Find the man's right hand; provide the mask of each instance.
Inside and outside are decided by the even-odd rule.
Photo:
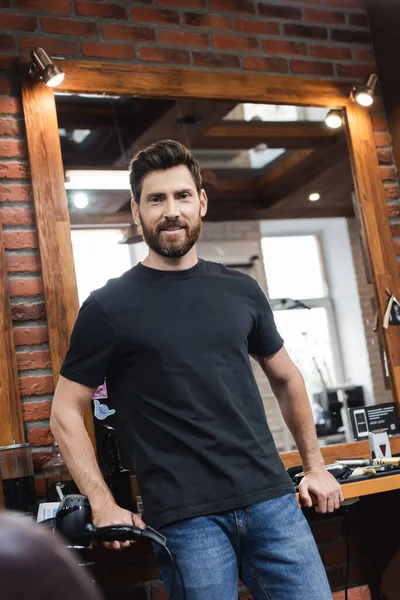
[[[92,509],[92,516],[93,524],[97,527],[103,527],[113,525],[134,525],[141,529],[145,529],[146,525],[142,519],[137,515],[127,510],[120,507],[117,504],[113,503],[102,506],[100,509]],[[115,550],[121,550],[130,546],[131,542],[127,541],[121,542],[116,541],[112,542],[104,542],[103,545],[107,548]]]

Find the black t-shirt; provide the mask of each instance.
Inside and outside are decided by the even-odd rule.
[[[201,259],[194,267],[183,271],[159,271],[140,264],[92,293],[82,306],[73,331],[70,347],[61,371],[64,377],[93,388],[107,380],[108,393],[135,454],[136,471],[144,506],[144,519],[155,528],[182,519],[234,509],[293,492],[293,487],[277,451],[267,424],[264,408],[248,355],[270,356],[282,348],[283,341],[277,332],[269,303],[255,280],[237,271]]]

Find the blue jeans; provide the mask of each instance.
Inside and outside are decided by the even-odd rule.
[[[167,545],[176,558],[177,574],[174,600],[238,600],[238,577],[242,580],[256,600],[297,600],[302,597],[311,600],[333,600],[324,568],[315,542],[307,522],[298,505],[295,494],[289,494],[244,508],[177,522],[160,529],[167,539]],[[171,572],[166,554],[155,545],[161,576],[169,592],[171,582]]]

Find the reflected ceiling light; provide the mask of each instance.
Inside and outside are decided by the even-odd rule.
[[[376,74],[370,74],[363,85],[359,85],[354,87],[351,92],[351,97],[353,97],[361,106],[368,107],[372,105],[374,100],[374,93],[378,78]]]
[[[89,203],[89,200],[87,195],[83,192],[79,192],[73,196],[73,203],[75,207],[79,209],[83,209],[87,207]]]
[[[325,119],[325,122],[327,126],[333,129],[337,129],[341,127],[343,125],[343,121],[341,111],[337,110],[330,110],[327,115]]]
[[[130,190],[129,177],[127,169],[123,170],[66,170],[65,175],[66,180],[65,185],[65,189],[76,190]]]
[[[43,81],[47,86],[52,87],[58,86],[64,80],[64,72],[53,62],[51,58],[43,48],[37,47],[31,51],[32,62],[29,69],[29,72],[34,79],[38,81]]]
[[[313,202],[320,200],[320,194],[316,192],[315,193],[311,193],[309,196],[309,200]]]

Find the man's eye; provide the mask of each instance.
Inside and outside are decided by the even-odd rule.
[[[184,193],[180,195],[180,199],[186,200],[184,199],[189,199],[190,195],[189,193]]]
[[[150,201],[152,204],[156,204],[160,202],[162,200],[158,197],[154,197],[150,199]]]

